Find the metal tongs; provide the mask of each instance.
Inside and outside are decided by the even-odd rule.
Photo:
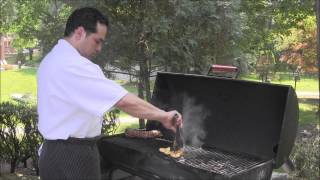
[[[179,125],[176,125],[176,132],[175,137],[173,143],[173,148],[172,146],[173,151],[176,151],[184,147],[183,141],[182,130]],[[178,118],[178,114],[175,114],[173,117],[173,121],[172,119],[173,124],[176,124],[176,122]]]

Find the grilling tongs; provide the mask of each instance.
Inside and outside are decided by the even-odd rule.
[[[173,150],[176,151],[182,148],[183,148],[184,144],[183,145],[183,140],[182,131],[179,125],[176,125],[176,132],[173,144]],[[178,117],[178,114],[175,114],[172,121],[175,125]]]

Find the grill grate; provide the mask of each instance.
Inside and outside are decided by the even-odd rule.
[[[178,163],[196,168],[230,177],[232,176],[248,170],[264,162],[264,161],[243,155],[228,152],[224,152],[214,149],[209,151],[204,149],[188,146],[184,146],[184,156],[176,160]]]

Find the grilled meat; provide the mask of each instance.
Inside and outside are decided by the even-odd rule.
[[[173,158],[178,158],[182,156],[183,154],[183,150],[182,148],[175,151],[169,147],[165,148],[159,148],[159,151],[165,154],[166,155],[167,155]]]

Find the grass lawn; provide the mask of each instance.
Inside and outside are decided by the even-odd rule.
[[[1,71],[0,74],[1,79],[0,84],[1,94],[0,98],[0,102],[6,101],[10,101],[11,94],[31,94],[36,100],[36,68],[31,68],[29,69],[15,70]],[[313,124],[319,124],[319,115],[317,113],[319,106],[319,99],[299,99],[299,125],[302,126]],[[139,128],[138,119],[133,118],[129,116],[126,113],[122,112],[120,114],[120,125],[115,132],[116,134],[121,133],[127,128]],[[302,78],[297,84],[297,91],[306,92],[319,92],[318,79]],[[8,174],[0,176],[0,180],[16,180],[25,179],[34,180],[39,179],[39,177],[33,176],[27,176],[18,174]],[[120,84],[130,92],[137,94],[137,89],[135,83],[130,83],[123,81],[116,81]],[[282,79],[281,81],[272,81],[272,83],[291,85],[294,87],[294,81]],[[242,79],[248,80],[259,81],[256,77],[250,76]],[[278,171],[283,172],[280,168]]]
[[[319,124],[319,112],[318,110],[319,106],[319,98],[318,100],[312,99],[299,99],[299,125],[302,126],[309,124]],[[316,112],[318,111],[318,113]]]
[[[139,128],[138,119],[137,121],[127,122],[120,122],[120,125],[118,129],[116,130],[115,134],[123,133],[125,130],[125,129],[130,128],[135,128],[135,129]]]
[[[9,101],[12,94],[29,94],[33,96],[35,98],[37,94],[36,93],[37,86],[36,83],[36,69],[34,68],[28,68],[30,69],[13,70],[1,71],[0,74],[1,79],[0,83],[1,87],[1,94],[0,98],[1,102],[5,101]]]
[[[311,78],[306,76],[302,76],[301,79],[302,80],[297,81],[296,86],[296,91],[307,92],[319,92],[319,80],[316,78]],[[290,86],[295,87],[295,82],[288,74],[284,75],[286,76],[282,75],[282,78],[274,78],[272,81],[271,79],[271,83],[287,85],[292,85]],[[260,81],[258,77],[258,75],[252,74],[253,75],[248,75],[244,77],[241,77],[241,79],[253,81]]]
[[[1,99],[0,97],[1,102],[11,100],[10,98],[12,94],[31,94],[36,100],[36,87],[37,89],[36,80],[36,68],[31,68],[29,69],[14,70],[2,71],[0,72],[1,80]],[[315,115],[319,104],[319,100],[310,101],[304,100],[299,100],[300,116],[300,124],[302,125],[310,123],[319,123],[319,118]],[[319,92],[318,79],[302,78],[297,84],[297,91]],[[118,128],[117,133],[123,132],[125,128],[131,127],[136,128],[138,127],[138,123],[137,119],[132,121],[125,121],[120,123],[120,127]],[[118,81],[119,85],[120,84],[130,92],[137,94],[137,89],[135,83],[130,83],[123,81]],[[295,86],[294,85],[294,81],[284,79],[280,81],[273,81],[272,83],[291,85]],[[252,75],[242,79],[253,80],[257,81],[256,75]],[[120,115],[120,119],[128,117],[128,115],[122,112]]]

